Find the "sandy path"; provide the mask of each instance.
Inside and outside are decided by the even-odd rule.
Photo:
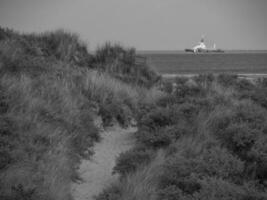
[[[98,194],[107,186],[108,186],[117,179],[117,175],[112,175],[112,170],[115,164],[116,157],[121,153],[129,149],[133,146],[134,142],[133,135],[132,133],[136,131],[136,128],[130,127],[132,128],[123,129],[118,126],[115,126],[101,132],[102,140],[98,143],[95,144],[94,149],[95,153],[91,160],[83,160],[80,166],[79,171],[81,177],[84,181],[81,183],[74,183],[72,186],[72,194],[75,200],[94,200],[93,196]]]

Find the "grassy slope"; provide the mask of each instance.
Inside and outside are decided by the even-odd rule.
[[[116,119],[122,126],[127,126],[136,112],[139,102],[144,101],[154,101],[160,93],[153,89],[147,89],[156,79],[157,75],[145,66],[127,74],[130,78],[122,80],[117,78],[120,74],[128,73],[118,70],[125,66],[130,69],[136,67],[131,63],[127,63],[114,57],[114,61],[109,62],[114,66],[119,65],[110,71],[108,63],[104,63],[95,56],[89,55],[85,46],[76,35],[61,31],[49,32],[37,35],[37,34],[22,35],[10,30],[0,28],[0,156],[0,190],[1,198],[12,199],[49,199],[64,200],[71,199],[70,192],[70,183],[78,178],[75,170],[81,158],[86,158],[92,154],[86,150],[99,138],[98,131],[94,125],[93,120],[93,115],[101,115],[106,126]],[[142,81],[137,77],[131,82],[136,73],[141,74]],[[126,50],[120,49],[126,53]]]
[[[240,200],[251,199],[262,200],[267,198],[266,193],[267,181],[267,142],[266,127],[267,117],[266,79],[253,84],[245,80],[239,80],[236,76],[226,75],[221,75],[216,78],[211,75],[197,77],[192,81],[182,77],[176,80],[177,87],[171,93],[170,84],[164,84],[165,91],[169,91],[169,95],[158,100],[157,106],[146,107],[146,111],[140,112],[139,129],[135,136],[139,142],[136,147],[120,155],[113,171],[121,176],[120,180],[105,190],[98,196],[97,200],[178,200],[182,199],[189,200],[204,199]]]

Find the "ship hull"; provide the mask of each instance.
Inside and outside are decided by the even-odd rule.
[[[194,50],[192,49],[185,49],[185,52],[193,52],[194,54]]]
[[[185,49],[185,52],[193,53],[224,53],[224,51],[220,49],[210,49],[212,50],[206,49],[208,50],[203,49],[199,49],[195,52],[194,51],[193,49]]]

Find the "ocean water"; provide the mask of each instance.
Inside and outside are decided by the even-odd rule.
[[[226,73],[249,74],[267,74],[267,51],[256,51],[244,52],[234,52],[201,54],[197,54],[178,52],[146,52],[141,54],[147,58],[147,62],[157,71],[162,74],[188,74],[211,73]]]

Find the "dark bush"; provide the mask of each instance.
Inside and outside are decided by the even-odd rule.
[[[235,107],[234,111],[234,115],[233,122],[242,123],[242,122],[247,124],[250,128],[255,129],[262,130],[264,126],[262,126],[266,123],[267,117],[266,113],[267,114],[266,110],[262,109],[262,107],[254,104],[249,101],[244,101]]]
[[[205,96],[207,91],[205,89],[198,85],[194,85],[190,86],[186,85],[177,85],[176,90],[175,88],[174,95],[177,97],[175,98],[180,98],[182,100],[187,97],[187,98],[191,97],[189,98],[196,97],[201,97]]]
[[[170,108],[173,110],[178,110],[176,111],[177,113],[175,117],[176,118],[184,119],[188,122],[193,122],[197,115],[199,111],[199,105],[191,103],[184,103],[178,106],[174,106]]]
[[[230,151],[236,155],[245,162],[244,176],[252,180],[259,180],[263,185],[264,181],[263,181],[267,176],[266,165],[263,163],[266,163],[267,159],[265,159],[267,150],[264,146],[265,140],[265,136],[266,112],[259,107],[253,104],[245,102],[242,102],[231,110],[222,110],[216,113],[216,116],[212,115],[212,119],[209,124],[212,133],[213,133],[223,146],[227,147]]]
[[[241,79],[239,80],[238,80],[234,86],[235,89],[240,92],[243,91],[250,91],[255,89],[255,85],[250,81],[246,79]]]
[[[148,163],[152,159],[152,155],[151,151],[147,150],[143,147],[136,147],[136,148],[129,150],[120,154],[116,161],[116,164],[114,168],[113,169],[113,173],[117,173],[121,175],[122,176],[126,175],[126,174],[134,172],[137,168]]]
[[[101,71],[106,71],[114,77],[123,81],[131,84],[138,85],[150,88],[153,85],[160,80],[160,76],[145,63],[140,64],[136,63],[136,56],[137,58],[136,52],[134,48],[125,48],[118,44],[112,44],[108,42],[104,45],[98,48],[93,59],[92,64],[93,67]]]
[[[173,92],[173,82],[171,81],[164,81],[162,84],[162,90],[167,93],[170,94]]]
[[[199,180],[199,181],[201,185],[201,190],[198,192],[194,194],[194,198],[192,199],[207,200],[211,200],[215,199],[222,200],[262,200],[266,199],[267,195],[262,192],[258,191],[251,186],[249,189],[247,185],[240,185],[234,184],[226,180],[218,178],[203,177],[203,179]]]
[[[104,104],[100,105],[99,114],[101,117],[102,115],[103,125],[105,126],[109,126],[113,124],[111,123],[115,120],[121,125],[125,127],[129,125],[131,119],[132,113],[131,109],[121,102],[107,102]]]
[[[218,109],[212,113],[210,117],[209,126],[214,133],[219,134],[224,134],[220,132],[223,131],[231,124],[238,124],[242,125],[243,124],[247,126],[251,129],[263,130],[265,124],[267,119],[266,111],[264,110],[260,107],[250,102],[241,102],[240,104],[230,109],[228,108],[223,107]]]
[[[8,165],[12,163],[13,159],[12,155],[12,151],[14,148],[17,135],[16,136],[14,132],[15,130],[15,126],[11,120],[10,120],[6,117],[0,116],[0,170],[5,168],[9,166]]]
[[[193,80],[198,84],[205,88],[209,88],[214,80],[215,80],[215,76],[212,74],[200,74],[200,75],[193,77]]]
[[[193,133],[194,127],[190,126],[190,125],[183,121],[180,121],[180,122],[172,126],[167,126],[164,131],[166,135],[167,135],[171,138],[172,138],[173,141],[175,141],[182,137],[187,135],[188,136]]]
[[[239,93],[239,98],[242,99],[250,99],[258,105],[259,105],[265,108],[266,110],[267,108],[267,89],[265,88],[256,88],[251,91],[244,91]]]
[[[11,29],[2,27],[0,25],[0,41],[3,40],[10,38],[11,38],[15,37],[19,34],[17,33]]]
[[[8,110],[9,107],[7,101],[7,97],[5,93],[6,93],[4,89],[4,88],[1,87],[1,84],[0,87],[0,115],[5,114]]]
[[[179,188],[183,192],[191,195],[196,192],[199,191],[200,187],[201,187],[196,178],[193,177],[192,174],[196,165],[195,161],[194,161],[190,159],[186,159],[182,157],[173,157],[175,158],[170,158],[164,165],[162,173],[159,179],[159,188],[162,189],[167,188],[171,186],[175,186]]]
[[[161,127],[167,126],[176,123],[174,122],[178,120],[175,117],[175,110],[173,110],[169,108],[162,108],[160,107],[153,110],[142,117],[139,122],[139,127],[146,127],[150,129],[151,130],[155,130]]]
[[[247,172],[250,177],[258,179],[262,182],[261,183],[265,185],[266,188],[267,184],[267,181],[266,183],[267,177],[267,136],[265,135],[263,136],[262,136],[256,141],[254,146],[252,147],[250,152],[248,154],[249,158],[254,161],[247,169],[248,170]]]
[[[214,147],[209,149],[205,149],[198,159],[200,160],[199,165],[198,173],[202,174],[206,176],[215,176],[219,178],[222,178],[230,180],[236,183],[240,183],[244,170],[244,162],[242,161],[237,157],[231,154],[230,152],[223,148],[218,147]]]
[[[13,186],[12,189],[15,193],[15,195],[14,200],[20,200],[18,199],[25,200],[32,200],[34,199],[34,195],[36,188],[31,188],[25,189],[22,184],[18,184],[17,186]]]
[[[156,103],[157,106],[164,107],[170,106],[176,103],[177,102],[177,98],[173,95],[167,95],[159,99],[158,100]]]
[[[160,200],[179,200],[183,199],[184,193],[180,188],[175,185],[171,185],[162,189],[159,189],[157,193],[157,199]]]
[[[0,170],[4,169],[6,167],[11,163],[12,159],[10,155],[7,151],[0,150]]]
[[[176,77],[174,81],[177,85],[184,85],[189,79],[186,77],[180,76],[182,77]]]
[[[223,142],[221,143],[226,146],[231,150],[241,156],[245,156],[245,154],[253,145],[260,133],[259,131],[254,129],[250,129],[246,124],[232,124],[225,128],[225,129],[219,136],[218,134],[219,139]]]
[[[95,200],[119,200],[121,196],[121,193],[120,188],[114,185],[113,185],[108,188],[103,190],[100,194],[95,197]]]
[[[149,147],[151,147],[158,148],[167,146],[172,142],[172,138],[171,135],[162,128],[163,129],[158,130],[150,131],[143,129],[135,133],[137,140],[143,144],[144,144]]]
[[[87,156],[85,152],[99,139],[98,131],[91,120],[91,106],[86,106],[90,100],[82,94],[81,86],[85,77],[84,70],[78,66],[87,64],[88,55],[86,48],[75,35],[59,31],[49,33],[24,35],[0,29],[0,154],[0,199],[24,200],[39,199],[69,199],[71,195],[68,189],[77,173],[76,168],[79,161]]]
[[[224,74],[219,74],[217,77],[217,82],[223,86],[226,87],[234,86],[236,84],[238,76],[234,74],[228,74],[222,73]]]
[[[267,78],[265,77],[257,79],[257,85],[261,87],[261,88],[265,88],[266,90],[267,86]]]
[[[44,55],[49,56],[55,57],[56,59],[76,64],[80,66],[85,66],[89,67],[90,64],[92,59],[92,56],[88,53],[86,45],[82,42],[80,40],[77,34],[69,33],[63,30],[59,30],[52,32],[48,32],[37,36],[33,35],[27,35],[23,37],[29,41],[36,39],[38,43],[40,48]]]
[[[118,60],[122,60],[124,62],[122,63],[133,65],[135,61],[135,49],[131,48],[127,49],[123,48],[122,46],[118,44],[114,44],[114,45],[109,42],[107,42],[102,46],[97,49],[94,57],[94,61],[95,63],[104,64],[109,64],[113,62]]]

